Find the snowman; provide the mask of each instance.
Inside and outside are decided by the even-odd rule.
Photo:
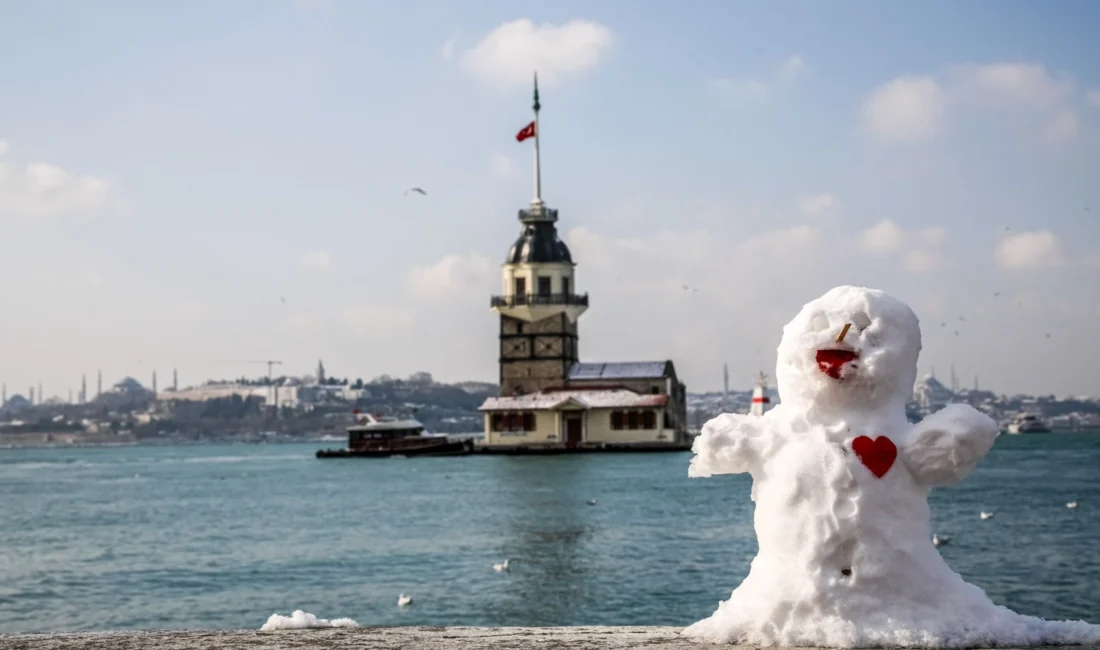
[[[907,305],[877,290],[842,285],[809,303],[784,329],[775,373],[781,404],[762,416],[723,414],[709,421],[693,445],[690,477],[746,472],[751,474],[758,552],[745,579],[711,616],[686,628],[684,635],[702,641],[756,645],[847,647],[888,646],[955,647],[1100,643],[1100,626],[1077,621],[1049,621],[1017,614],[990,601],[981,589],[968,583],[948,567],[931,541],[928,489],[959,482],[991,448],[999,431],[994,421],[966,404],[951,404],[914,426],[907,421],[904,406],[912,391],[921,344],[918,319]]]

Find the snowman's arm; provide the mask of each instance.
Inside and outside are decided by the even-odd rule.
[[[728,474],[750,472],[759,464],[767,435],[766,417],[726,413],[718,416],[708,421],[703,427],[700,434],[695,440],[692,447],[693,456],[689,468],[689,477],[707,477],[717,474]]]
[[[981,458],[990,450],[998,433],[998,425],[989,417],[966,404],[951,404],[924,419],[911,430],[901,450],[904,461],[917,483],[929,487],[948,485],[958,482],[970,472]]]

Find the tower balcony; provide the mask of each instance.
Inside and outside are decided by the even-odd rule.
[[[558,294],[535,294],[497,295],[491,297],[491,309],[504,315],[530,322],[535,322],[564,312],[572,323],[588,308],[589,298],[587,294],[556,293]]]

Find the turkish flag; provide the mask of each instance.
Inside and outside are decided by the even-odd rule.
[[[516,138],[517,142],[521,142],[536,135],[536,122],[532,121],[517,133]]]

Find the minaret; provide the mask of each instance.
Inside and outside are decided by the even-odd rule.
[[[96,394],[97,400],[102,394],[102,373],[100,369],[97,372],[97,396]]]
[[[174,391],[178,391],[178,374],[177,369],[173,368],[172,389]]]
[[[728,365],[724,363],[723,368],[723,400],[727,401],[729,397],[729,380]]]
[[[85,404],[87,401],[87,389],[86,374],[82,373],[82,380],[80,392],[80,404]]]
[[[153,370],[151,380],[151,389],[155,400],[157,394],[157,377],[156,370]]]
[[[503,294],[491,297],[491,308],[500,314],[500,395],[511,396],[564,386],[570,368],[578,361],[578,319],[588,308],[588,294],[579,295],[575,292],[574,273],[575,266],[568,248],[558,235],[555,224],[558,218],[557,210],[546,207],[541,194],[540,126],[539,121],[540,106],[536,73],[533,100],[534,120],[516,135],[518,142],[534,137],[534,196],[528,209],[519,211],[518,219],[522,226],[521,234],[512,246],[502,267]]]
[[[326,379],[324,366],[322,360],[319,359],[316,373],[317,377],[317,382],[319,385],[323,385]]]
[[[34,387],[30,386],[28,389],[28,400],[29,404],[33,406],[35,403],[35,396]]]
[[[752,401],[750,409],[750,415],[758,416],[762,416],[766,409],[766,405],[770,403],[770,399],[767,395],[767,375],[761,371],[759,375],[753,390]]]

